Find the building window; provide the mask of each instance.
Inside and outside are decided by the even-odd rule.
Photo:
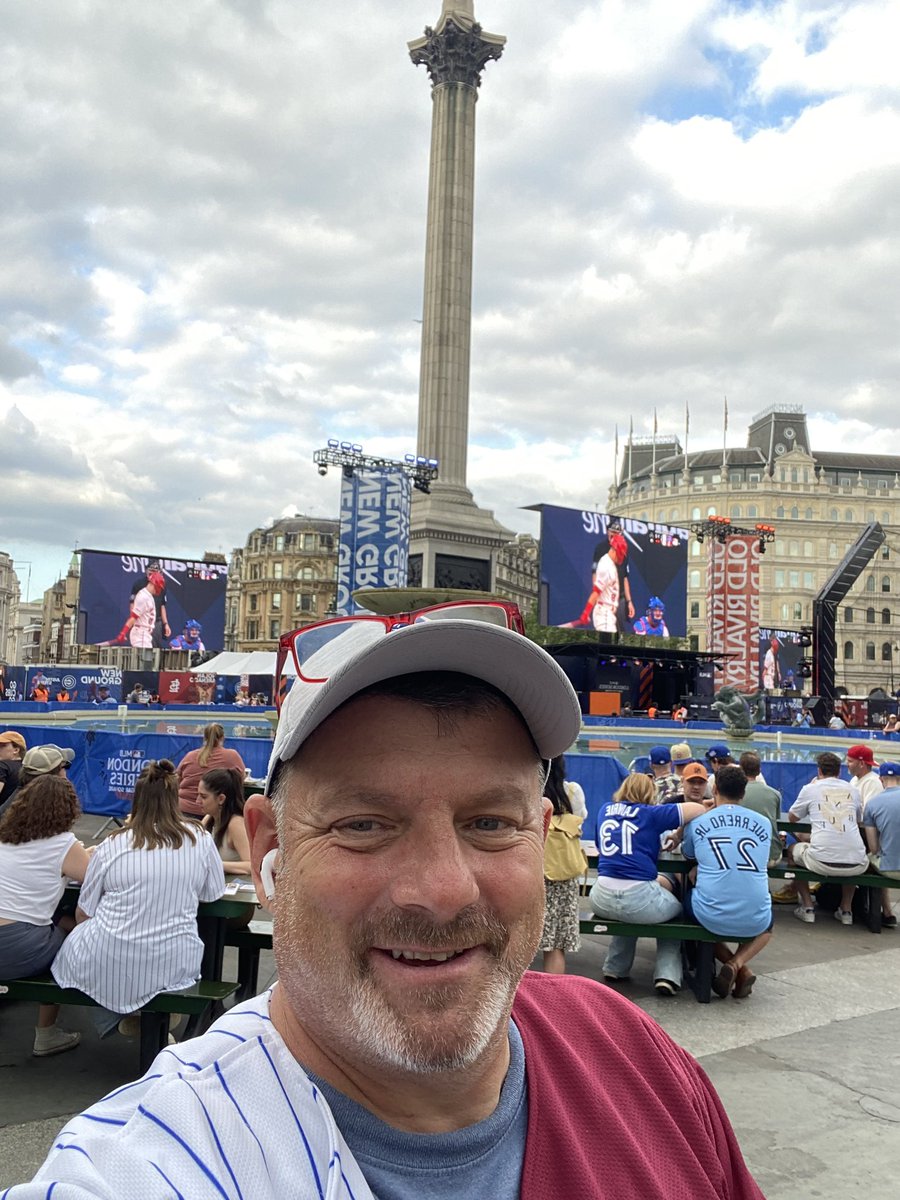
[[[753,483],[758,483],[761,481],[761,477],[760,473],[756,472],[748,472],[748,482]]]
[[[302,546],[304,551],[313,551],[316,549],[317,539],[316,535],[312,533],[306,533],[303,535]]]
[[[756,518],[758,515],[758,507],[755,505],[750,505],[747,510],[747,514],[748,518]]]
[[[875,592],[875,577],[870,575],[866,580],[865,587],[866,592]]]
[[[280,637],[281,627],[281,623],[279,619],[274,618],[270,619],[269,628],[269,638],[274,641]]]
[[[712,516],[716,515],[716,507],[717,506],[713,505],[708,507],[707,512],[707,516]]]
[[[694,507],[691,511],[691,520],[695,520],[699,521],[701,518],[701,511],[699,507]]]
[[[273,562],[273,578],[280,581],[283,577],[283,564],[281,561]]]
[[[866,609],[866,623],[875,623],[875,610],[872,606]]]
[[[258,596],[255,592],[248,595],[248,607],[250,612],[256,612],[258,608]]]
[[[815,585],[814,574],[812,571],[804,571],[803,576],[803,585],[805,589],[813,589]]]
[[[695,539],[692,543],[691,548],[691,557],[699,557],[703,552],[704,547]]]
[[[781,620],[786,621],[790,619],[791,609],[791,605],[788,603],[783,603],[781,606]]]
[[[742,514],[741,506],[736,505],[731,507],[730,512],[730,516],[732,519],[741,518]]]
[[[680,519],[680,512],[677,508],[672,510],[671,519],[672,524]]]
[[[299,580],[312,580],[313,576],[313,569],[307,565],[298,569],[296,573],[296,578]]]
[[[308,593],[298,593],[295,598],[295,608],[304,613],[310,613],[315,611],[315,599],[313,595]]]
[[[774,573],[775,589],[783,589],[785,585],[785,571],[782,569],[776,569]]]
[[[844,514],[844,518],[845,522],[853,523],[854,517],[853,510],[846,509]]]
[[[891,625],[891,613],[889,608],[885,608],[881,610],[881,621],[883,625]]]
[[[881,577],[881,589],[882,593],[890,593],[891,587],[890,577],[886,575]]]
[[[828,556],[830,559],[834,559],[838,558],[839,554],[839,549],[836,543],[832,542],[829,542],[828,547]]]
[[[783,505],[779,505],[776,509],[776,519],[784,519],[785,515],[785,509]]]
[[[796,621],[801,621],[803,618],[803,607],[801,602],[795,602],[793,605],[792,619]]]
[[[256,619],[246,621],[246,640],[251,641],[257,640],[259,625]]]
[[[788,543],[788,550],[789,556],[796,557],[800,555],[800,547],[799,540],[795,539],[790,539]]]
[[[867,510],[865,517],[867,523],[874,523],[875,519],[875,514],[873,510]]]
[[[775,551],[776,555],[780,556],[784,556],[785,552],[785,544],[784,539],[776,538],[774,545],[775,545]]]
[[[798,506],[792,506],[791,511],[791,519],[795,520],[799,519],[799,510]]]
[[[846,641],[844,644],[844,652],[843,656],[845,660],[852,660],[854,657],[854,647],[852,641]]]
[[[807,507],[805,511],[805,520],[809,521],[813,520],[813,510],[811,507]]]
[[[798,588],[800,584],[800,572],[793,570],[788,572],[788,580],[789,586],[793,589]]]
[[[883,642],[881,649],[881,660],[884,662],[890,662],[892,658],[892,648],[890,642]]]
[[[259,564],[252,564],[250,568],[250,580],[255,581],[259,580],[260,576],[260,568]]]
[[[282,533],[275,536],[274,545],[274,550],[279,553],[283,552],[284,548],[284,537]]]
[[[692,601],[690,604],[690,615],[691,619],[698,619],[700,616],[700,605],[699,601]]]
[[[695,486],[703,486],[705,482],[704,476],[698,476],[700,475],[694,477],[694,482]]]
[[[852,623],[854,618],[854,612],[853,608],[848,606],[844,610],[844,620],[848,623]]]
[[[881,555],[882,559],[886,560],[890,558],[890,549],[887,544],[883,544],[881,550]]]
[[[689,580],[689,586],[692,588],[699,588],[701,584],[701,572],[695,569],[690,571]]]
[[[814,553],[812,540],[804,540],[803,545],[803,553],[805,558],[810,559],[812,558]]]
[[[874,662],[876,658],[876,650],[875,643],[871,641],[867,641],[865,649],[865,660]]]
[[[282,604],[282,592],[273,592],[271,598],[271,608],[275,611],[280,611]]]

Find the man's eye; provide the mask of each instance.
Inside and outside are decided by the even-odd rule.
[[[346,822],[336,827],[338,832],[361,833],[369,833],[379,830],[383,827],[382,824],[373,818],[362,818],[355,820]]]
[[[472,827],[479,832],[496,832],[505,831],[511,828],[510,823],[500,818],[494,817],[481,817],[475,819],[472,823]]]

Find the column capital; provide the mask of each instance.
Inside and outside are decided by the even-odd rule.
[[[502,35],[485,34],[478,23],[460,24],[452,14],[444,14],[437,28],[426,27],[424,36],[409,43],[410,56],[414,65],[426,65],[433,87],[447,83],[460,83],[476,89],[480,86],[482,70],[488,61],[500,59],[506,40]]]

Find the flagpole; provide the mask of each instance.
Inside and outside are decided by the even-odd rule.
[[[723,445],[722,472],[724,477],[727,470],[727,441],[728,415],[727,394],[724,397],[723,422]]]
[[[689,468],[688,457],[688,446],[690,422],[689,406],[689,402],[686,400],[685,411],[685,425],[684,448],[684,458],[683,470],[686,474]]]
[[[655,407],[654,410],[653,439],[652,452],[652,467],[651,474],[655,476],[656,474],[656,438],[658,429],[657,416],[657,411]]]
[[[633,415],[630,420],[629,437],[628,448],[629,452],[628,459],[628,478],[630,483],[632,476],[633,439]]]
[[[614,443],[614,473],[613,478],[614,486],[617,491],[619,482],[618,477],[618,461],[619,445],[618,426],[616,422],[615,426]]]

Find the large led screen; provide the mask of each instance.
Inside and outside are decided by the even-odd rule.
[[[223,649],[227,568],[225,564],[83,549],[81,553],[80,597],[79,604],[84,642],[89,644],[215,651]]]
[[[543,505],[541,512],[541,580],[545,607],[541,617],[548,625],[653,636],[685,636],[686,627],[687,548],[689,533],[685,528],[593,512]]]
[[[798,667],[802,658],[811,652],[800,645],[800,632],[766,627],[759,627],[759,686],[769,691],[779,691],[783,689],[801,689],[807,684],[799,674]]]

